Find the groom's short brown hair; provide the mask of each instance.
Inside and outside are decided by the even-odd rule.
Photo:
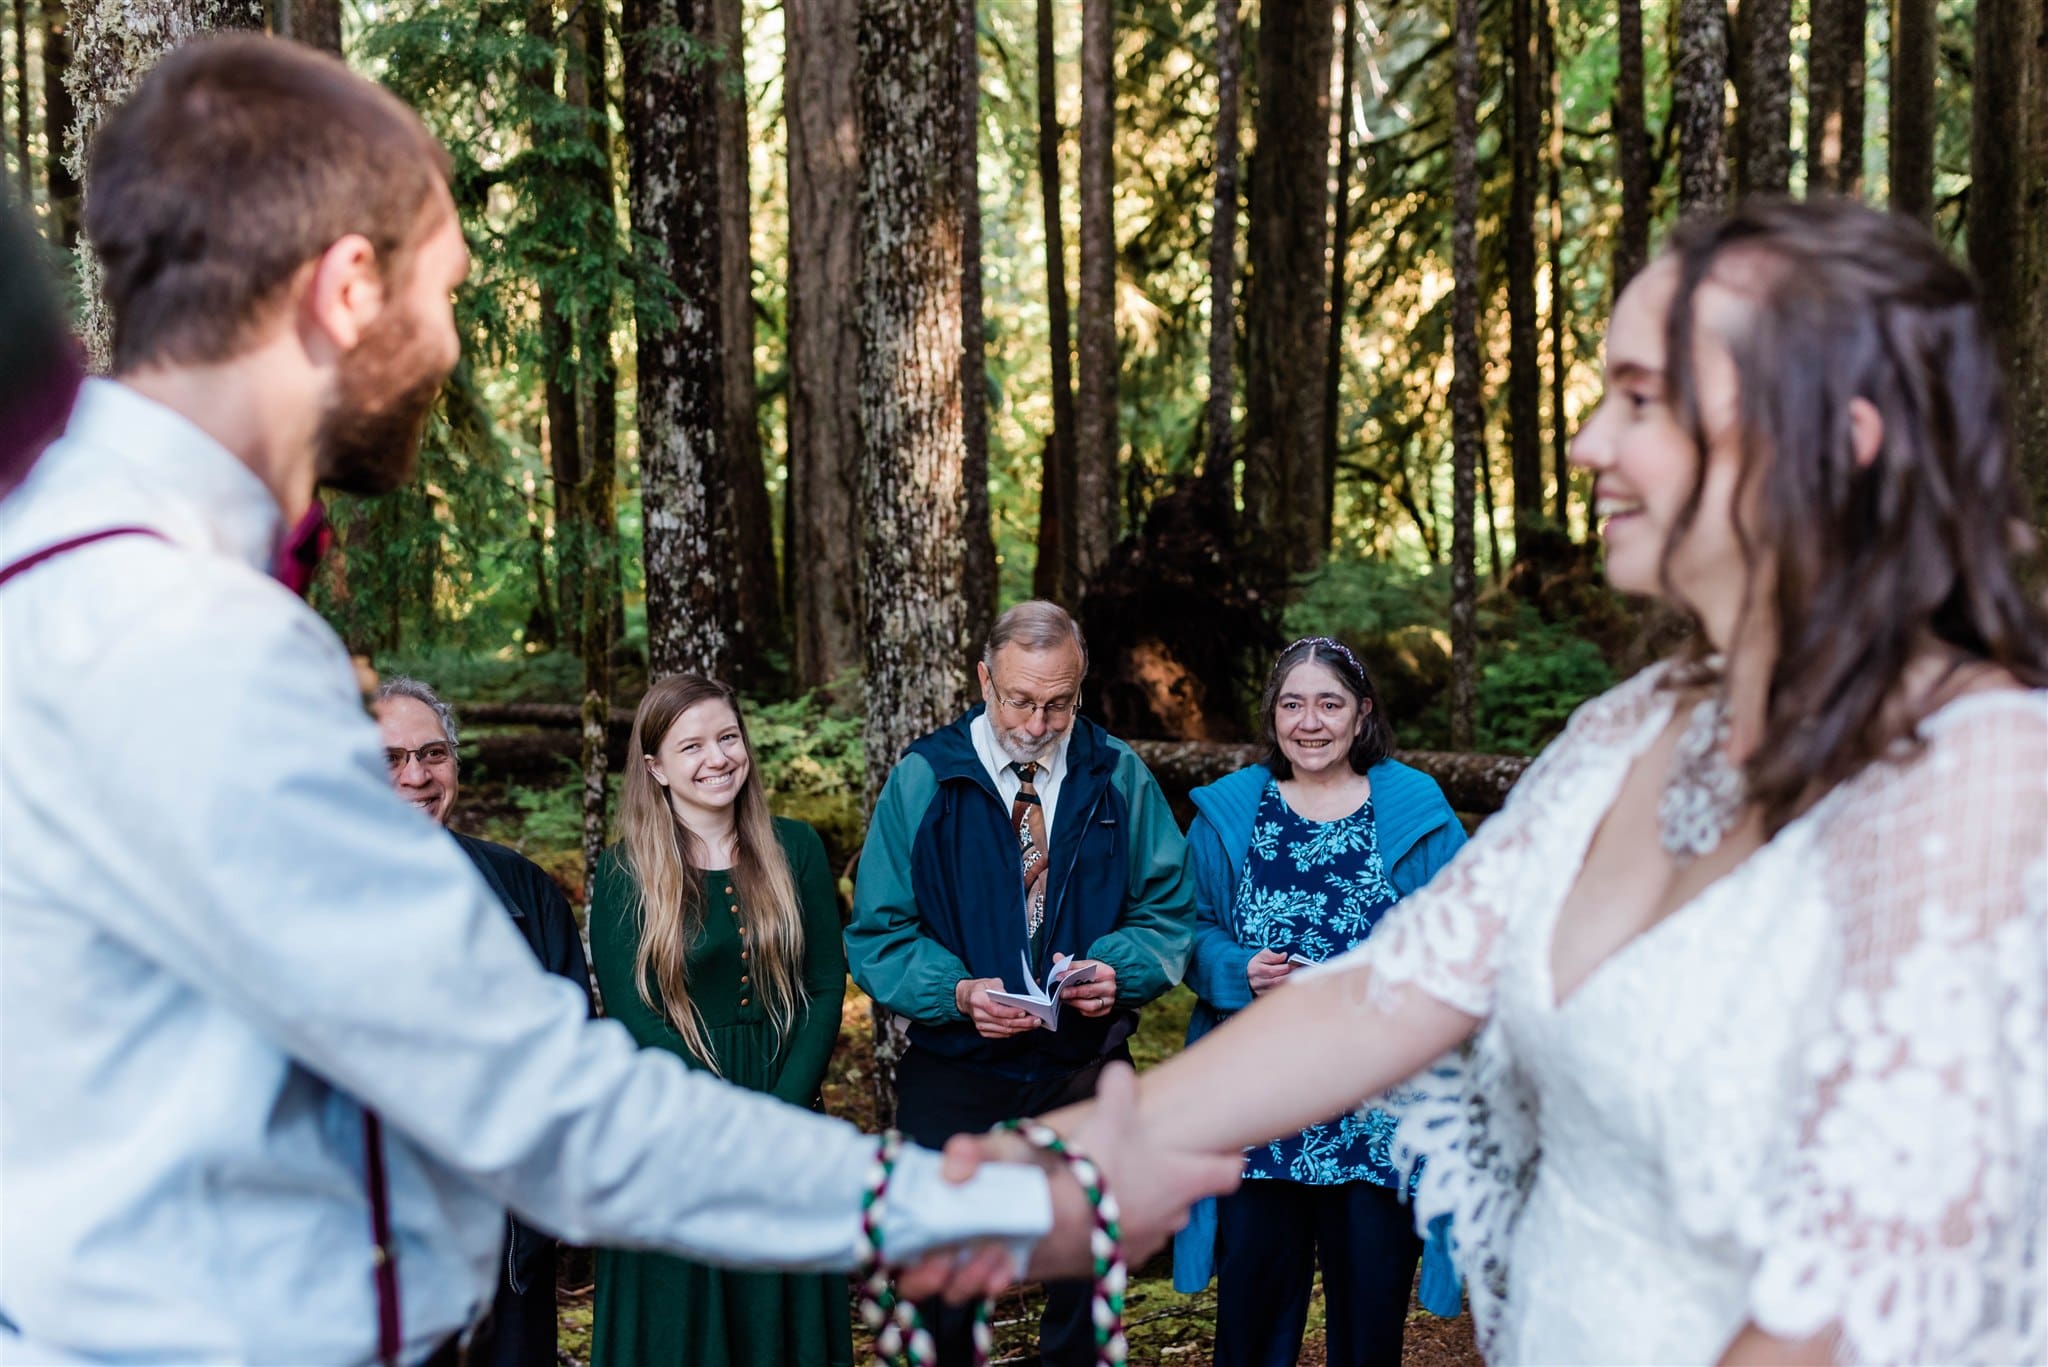
[[[447,155],[410,109],[389,92],[327,55],[287,40],[243,34],[196,38],[163,59],[101,127],[90,151],[85,227],[104,270],[104,294],[113,322],[113,360],[116,373],[149,363],[204,364],[228,359],[300,269],[345,235],[361,234],[371,242],[387,278],[400,277],[429,220],[428,211],[451,172]]]

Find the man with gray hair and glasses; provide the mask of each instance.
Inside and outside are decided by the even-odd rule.
[[[961,718],[913,743],[891,772],[870,821],[846,946],[853,979],[875,1000],[908,1020],[910,1046],[897,1073],[898,1125],[927,1146],[1090,1096],[1106,1062],[1125,1060],[1139,1009],[1180,981],[1191,949],[1194,902],[1183,837],[1156,782],[1134,752],[1078,712],[1087,655],[1079,625],[1057,604],[1033,600],[1010,609],[995,623],[976,671],[984,701]],[[1054,1282],[1041,1326],[1041,1356],[1051,1366],[1095,1361],[1088,1284]],[[971,1360],[970,1327],[964,1314],[927,1306],[944,1364]],[[1058,1014],[1005,1002],[1003,994],[1025,994],[1063,968]]]
[[[513,1217],[508,1217],[507,1244],[498,1266],[497,1285],[490,1312],[468,1349],[470,1367],[554,1367],[557,1357],[556,1239]],[[437,824],[447,829],[459,788],[459,734],[453,710],[428,684],[403,675],[385,679],[374,692],[374,708],[394,791]],[[542,967],[589,993],[590,975],[577,920],[559,886],[541,867],[510,847],[449,829],[449,833],[502,905]]]

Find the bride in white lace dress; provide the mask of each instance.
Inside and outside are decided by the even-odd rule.
[[[1853,205],[1761,205],[1689,230],[1625,291],[1607,335],[1607,395],[1574,441],[1574,461],[1593,473],[1611,583],[1673,601],[1699,626],[1694,649],[1585,705],[1459,858],[1352,954],[1272,995],[1140,1083],[1149,1128],[1191,1148],[1232,1149],[1316,1121],[1468,1044],[1411,1088],[1401,1141],[1428,1160],[1416,1198],[1418,1223],[1449,1210],[1484,1353],[1497,1362],[2039,1362],[2048,1356],[2048,714],[2048,637],[2009,568],[2024,507],[2011,475],[2001,389],[1969,281],[1919,229]]]

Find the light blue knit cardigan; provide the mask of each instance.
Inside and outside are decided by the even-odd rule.
[[[1246,861],[1258,807],[1270,770],[1254,764],[1190,793],[1198,814],[1189,831],[1190,862],[1196,881],[1197,920],[1194,949],[1186,980],[1198,998],[1185,1039],[1193,1045],[1230,1014],[1251,1004],[1247,967],[1258,948],[1238,943],[1230,928],[1229,914]],[[1375,823],[1383,862],[1395,893],[1402,898],[1425,886],[1464,844],[1466,834],[1434,779],[1391,758],[1370,768]],[[1214,1275],[1216,1204],[1211,1200],[1199,1203],[1174,1241],[1174,1286],[1185,1294],[1203,1289]],[[1462,1285],[1448,1255],[1446,1216],[1433,1223],[1425,1246],[1419,1295],[1421,1305],[1437,1315],[1456,1315],[1462,1308]]]

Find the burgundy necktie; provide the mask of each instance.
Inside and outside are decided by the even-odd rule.
[[[323,505],[316,499],[280,545],[273,566],[273,577],[303,598],[309,591],[319,562],[333,542],[333,529],[327,521]]]

